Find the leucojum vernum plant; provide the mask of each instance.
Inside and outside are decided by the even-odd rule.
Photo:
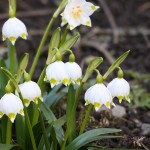
[[[3,24],[2,31],[2,40],[7,41],[8,53],[8,59],[0,58],[0,92],[1,96],[0,105],[0,150],[18,149],[25,150],[55,150],[59,149],[64,150],[68,150],[89,149],[93,146],[89,144],[96,140],[111,138],[115,138],[119,137],[111,133],[121,132],[119,129],[107,128],[99,128],[85,131],[86,126],[90,113],[93,108],[97,111],[103,106],[107,107],[109,109],[116,106],[115,105],[112,98],[117,97],[120,103],[124,100],[130,101],[129,95],[130,87],[128,83],[124,78],[124,73],[120,66],[129,53],[128,51],[121,55],[108,69],[103,76],[98,69],[103,60],[103,57],[95,57],[89,64],[84,74],[80,66],[76,62],[76,58],[72,49],[73,46],[79,38],[81,34],[77,33],[68,38],[67,35],[70,29],[71,30],[81,25],[92,27],[90,16],[99,9],[99,6],[95,6],[93,3],[82,0],[62,0],[49,22],[40,43],[29,71],[26,69],[29,57],[28,53],[24,53],[18,64],[17,62],[15,44],[18,38],[27,39],[28,37],[27,27],[20,19],[16,18],[16,0],[9,0],[9,19]],[[43,64],[43,70],[39,76],[38,81],[34,82],[32,78],[41,53],[53,25],[56,19],[62,18],[61,26],[66,26],[63,33],[61,27],[56,28],[50,39],[46,64]],[[76,112],[82,93],[84,96],[86,113],[82,121],[81,126],[77,128]],[[66,107],[66,115],[57,118],[51,110],[53,104],[59,103],[63,98],[67,98]],[[96,79],[96,84],[92,86],[84,93],[83,90],[84,85],[88,80],[90,76],[94,71],[97,74]],[[106,86],[104,82],[110,73],[116,69],[118,70],[118,75]],[[63,62],[63,57],[69,55],[69,62]],[[62,87],[67,91],[65,94],[59,93]],[[45,87],[46,83],[52,89],[48,91]]]

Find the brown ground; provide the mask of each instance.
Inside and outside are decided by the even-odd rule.
[[[96,56],[100,56],[104,57],[104,62],[99,69],[104,73],[112,61],[123,53],[127,50],[131,50],[130,54],[122,66],[125,71],[129,69],[135,71],[140,73],[138,74],[149,74],[150,70],[150,62],[149,64],[150,56],[150,28],[150,0],[112,0],[114,1],[106,0],[95,0],[95,4],[100,4],[101,8],[101,11],[99,11],[92,16],[93,28],[83,27],[78,28],[81,34],[80,40],[73,49],[77,57],[78,62],[83,65],[85,58],[92,55]],[[99,145],[111,147],[116,147],[137,148],[150,149],[150,133],[142,136],[141,124],[150,124],[150,110],[147,108],[132,108],[130,109],[126,106],[127,113],[125,117],[120,119],[116,119],[106,112],[100,113],[93,113],[94,119],[88,126],[88,128],[94,128],[95,126],[110,127],[114,127],[122,129],[124,138],[122,139],[116,139],[99,141],[97,142]],[[56,7],[56,2],[60,0],[25,0],[18,0],[18,7],[17,16],[27,25],[29,33],[29,38],[27,41],[21,40],[21,39],[17,41],[17,53],[19,57],[25,52],[28,52],[30,55],[30,66],[32,62],[45,28]],[[34,76],[35,81],[40,74],[46,60],[47,52],[48,40],[40,58],[40,62],[37,67]],[[7,18],[7,13],[8,9],[7,5],[7,1],[0,1],[0,29],[3,23]],[[139,83],[150,92],[150,86],[149,82],[144,82],[143,80]],[[125,75],[133,84],[140,82],[134,82],[135,78],[133,78],[133,75]],[[2,42],[0,42],[0,47],[4,49],[5,44]],[[60,18],[56,21],[55,25],[59,25],[57,24],[60,23]],[[1,54],[5,55],[5,49],[3,52],[1,49]],[[115,77],[113,75],[108,78]],[[134,97],[132,100],[134,101]]]

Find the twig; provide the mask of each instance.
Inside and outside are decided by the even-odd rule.
[[[20,18],[25,17],[31,17],[44,16],[52,14],[54,11],[54,9],[37,9],[39,10],[34,10],[21,12],[17,12],[16,15],[18,17],[22,17]],[[8,18],[8,13],[4,13],[0,15],[0,19],[4,19]]]
[[[118,43],[119,39],[119,36],[116,23],[114,18],[111,12],[111,11],[108,6],[106,2],[106,0],[98,0],[98,1],[103,9],[105,13],[112,28],[113,32],[114,39],[114,43]]]

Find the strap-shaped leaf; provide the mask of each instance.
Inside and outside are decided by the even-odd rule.
[[[120,66],[120,65],[125,59],[128,55],[130,51],[129,49],[128,51],[123,54],[112,64],[104,75],[103,78],[106,79],[109,74],[115,69]]]
[[[14,77],[7,68],[1,67],[1,69],[5,74],[13,83],[15,87],[17,90],[18,91],[20,91],[16,80]]]
[[[46,63],[47,65],[50,64],[55,53],[56,52],[52,51],[55,47],[58,48],[60,43],[61,37],[61,31],[60,27],[56,29],[51,38],[49,47],[48,56]]]
[[[0,144],[0,150],[10,150],[14,149],[17,150],[21,150],[18,145],[6,144]]]
[[[80,36],[79,33],[77,33],[73,36],[60,46],[59,51],[62,53],[60,54],[64,54],[66,50],[71,48],[76,42]]]
[[[75,115],[73,116],[71,116],[71,114],[75,100],[75,92],[73,84],[70,84],[69,87],[68,92],[67,107],[66,113],[67,119],[67,125],[69,123],[70,117],[73,117],[72,124],[70,130],[69,129],[68,143],[71,143],[76,136],[76,122]]]
[[[86,73],[83,79],[83,82],[87,82],[86,81],[89,77],[93,70],[94,70],[103,62],[103,58],[101,57],[97,57],[95,58],[90,62],[86,71]]]
[[[28,53],[24,53],[24,54],[21,59],[18,66],[16,80],[18,84],[20,80],[22,76],[22,75],[26,68],[28,64],[29,56],[29,54]]]
[[[107,134],[119,132],[122,130],[107,128],[101,128],[99,129],[94,129],[86,132],[82,134],[72,141],[65,149],[66,150],[77,150],[86,144],[97,139],[98,137],[99,136],[102,138],[104,137],[99,135]]]

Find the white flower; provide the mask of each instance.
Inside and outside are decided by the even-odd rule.
[[[94,105],[96,111],[103,105],[104,105],[108,108],[111,108],[109,107],[113,104],[112,99],[111,93],[109,91],[103,83],[98,83],[96,84],[91,87],[86,91],[84,99],[85,99],[86,103],[85,105],[92,104]]]
[[[65,63],[66,70],[69,76],[70,80],[70,82],[74,84],[75,83],[80,84],[80,81],[82,77],[82,71],[80,66],[75,62],[69,62]]]
[[[96,10],[100,7],[96,6],[95,7],[92,3],[88,2],[87,2],[84,0],[69,0],[67,5],[66,6],[64,12],[60,15],[62,15],[62,24],[61,24],[62,26],[66,24],[67,23],[68,23],[70,27],[70,31],[71,30],[80,25],[80,24],[88,26],[91,26],[91,21],[89,16],[91,16],[95,10]]]
[[[2,38],[4,42],[6,39],[7,38],[10,40],[13,45],[15,44],[16,40],[18,37],[22,37],[23,39],[27,39],[27,35],[28,35],[26,27],[24,23],[18,19],[14,17],[13,18],[9,18],[4,24],[2,28]]]
[[[56,85],[60,83],[62,83],[67,86],[69,83],[69,77],[67,72],[66,71],[65,64],[61,61],[57,61],[49,65],[48,66],[46,69],[46,76],[44,80],[46,81],[47,79],[50,83],[52,88]]]
[[[120,104],[123,99],[124,97],[129,103],[130,101],[129,95],[130,89],[129,83],[124,79],[122,78],[116,78],[114,79],[109,83],[107,87],[111,93],[113,97],[117,97],[117,99],[118,97]]]
[[[23,106],[22,102],[19,97],[18,97],[15,95],[11,93],[8,93],[6,94],[1,98],[0,103],[0,116],[1,118],[4,114],[8,116],[12,122],[13,123],[15,119],[17,114],[22,114],[20,115],[24,116]]]
[[[36,83],[32,81],[26,81],[28,82],[24,82],[24,83],[19,85],[20,90],[24,101],[25,106],[28,107],[31,101],[35,102],[37,105],[38,101],[38,100],[42,100],[41,95],[41,90],[37,83]],[[17,91],[15,92],[18,97],[18,92]]]

